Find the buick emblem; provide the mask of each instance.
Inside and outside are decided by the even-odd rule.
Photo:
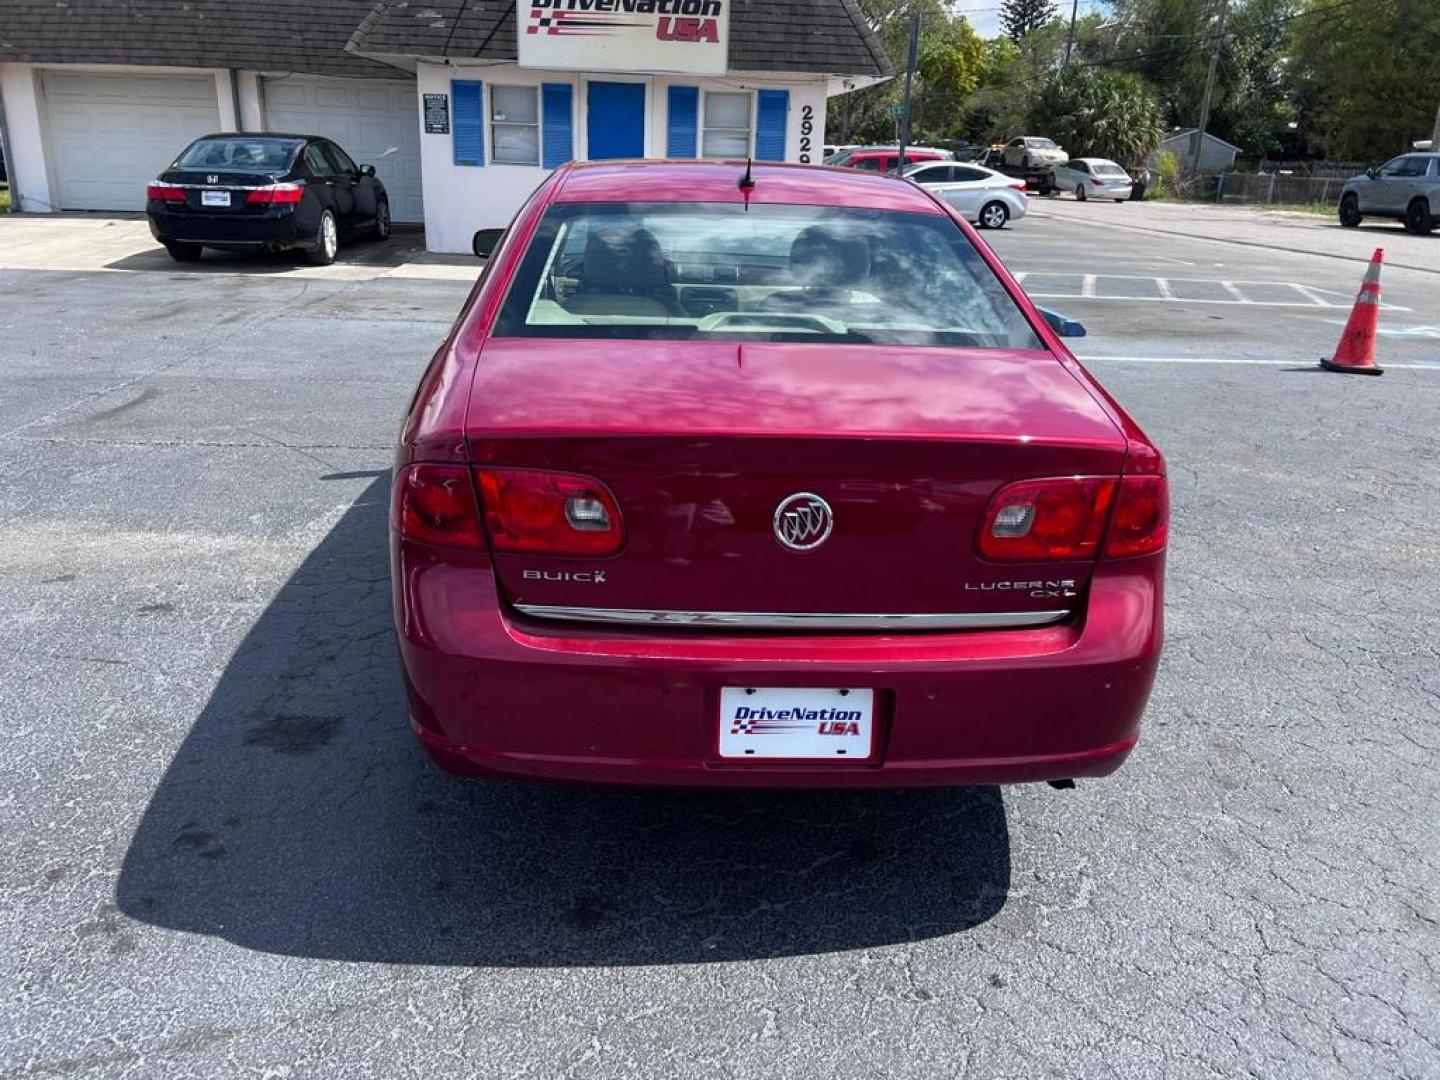
[[[790,495],[779,503],[775,510],[773,518],[773,530],[776,538],[782,546],[795,551],[808,551],[818,547],[828,539],[834,524],[833,512],[827,502],[816,494],[801,492]]]
[[[206,182],[210,184],[218,184],[220,177],[216,174],[210,174],[206,176]]]

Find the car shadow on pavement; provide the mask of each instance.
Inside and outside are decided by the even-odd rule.
[[[153,247],[106,263],[106,269],[123,271],[216,274],[273,275],[314,268],[301,251],[265,252],[241,252],[206,249],[199,261],[187,263],[176,262],[157,241]],[[347,265],[392,268],[414,261],[426,253],[423,226],[397,225],[388,240],[378,241],[364,236],[345,241],[339,248],[334,265]],[[467,264],[474,263],[474,256],[466,255],[455,259]]]
[[[522,966],[655,964],[734,960],[894,944],[963,931],[993,917],[1005,903],[1011,874],[1006,813],[998,788],[788,793],[658,791],[452,780],[425,762],[408,729],[391,623],[386,524],[388,476],[373,483],[272,600],[236,652],[149,802],[126,855],[117,888],[120,909],[147,924],[220,937],[247,948],[310,957],[395,963]]]

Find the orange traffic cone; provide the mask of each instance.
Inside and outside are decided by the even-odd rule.
[[[1375,348],[1381,292],[1380,273],[1383,261],[1383,249],[1377,248],[1373,255],[1333,358],[1320,360],[1320,367],[1329,371],[1373,375],[1383,375],[1383,369],[1375,363]]]

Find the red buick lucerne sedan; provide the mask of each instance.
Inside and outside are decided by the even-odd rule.
[[[1160,652],[1168,495],[1162,455],[1078,362],[987,246],[954,211],[911,182],[846,170],[720,162],[612,162],[561,167],[533,194],[498,243],[453,329],[424,374],[404,425],[392,492],[394,609],[413,728],[435,762],[456,774],[682,786],[855,787],[1054,781],[1112,773],[1134,746]]]

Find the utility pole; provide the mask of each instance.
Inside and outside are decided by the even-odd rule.
[[[1202,99],[1198,128],[1192,135],[1191,146],[1191,170],[1198,174],[1200,167],[1201,147],[1208,123],[1220,52],[1223,45],[1225,23],[1229,0],[1220,0],[1220,9],[1217,25],[1212,43],[1206,82]]]
[[[1069,64],[1073,47],[1078,9],[1078,0],[1072,0],[1072,12],[1070,17],[1064,56],[1062,63],[1062,68]]]
[[[1430,148],[1431,152],[1440,153],[1440,107],[1437,107],[1435,121],[1432,129],[1431,142]]]
[[[911,112],[913,79],[918,61],[918,42],[921,22],[920,15],[917,13],[912,16],[909,35],[903,104],[899,127],[898,150],[896,169],[896,175],[903,176],[905,168],[905,155],[911,132]]]

